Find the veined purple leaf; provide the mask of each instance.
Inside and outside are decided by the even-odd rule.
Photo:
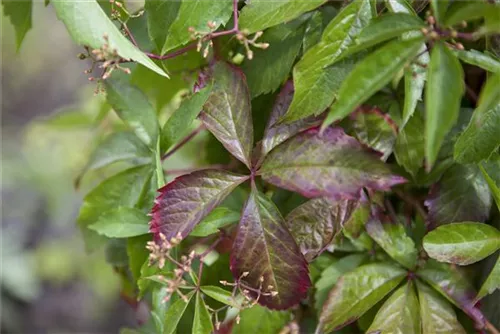
[[[249,178],[248,177],[218,170],[203,170],[180,176],[160,189],[159,188],[160,195],[156,198],[154,207],[151,212],[152,219],[150,223],[150,231],[157,236],[161,232],[169,239],[176,237],[179,232],[183,238],[187,236],[193,228],[219,204],[234,189],[240,184]]]
[[[387,190],[392,186],[406,181],[403,177],[394,175],[388,165],[380,161],[378,154],[366,148],[353,138],[349,136],[340,128],[327,128],[321,135],[318,128],[313,128],[300,133],[286,141],[271,151],[264,161],[259,173],[265,181],[285,189],[298,192],[307,197],[334,197],[343,196],[349,198],[356,198],[361,188],[365,187],[377,190]]]
[[[417,276],[421,278],[461,309],[479,325],[484,325],[484,317],[480,311],[475,305],[475,300],[476,292],[472,286],[457,268],[449,265],[432,260],[429,260],[424,267],[416,272]]]
[[[251,113],[250,97],[245,77],[242,71],[224,62],[217,62],[213,68],[214,82],[213,89],[204,106],[203,111],[199,117],[207,128],[224,146],[228,151],[250,168],[251,166],[251,153],[253,146],[253,129]]]
[[[231,270],[235,278],[240,278],[243,283],[254,289],[259,289],[263,292],[258,299],[259,303],[272,309],[285,309],[293,306],[306,296],[307,289],[311,286],[308,270],[307,263],[291,234],[284,225],[284,220],[275,205],[270,200],[253,190],[243,210],[241,219],[231,255]],[[251,291],[253,297],[257,299],[257,294]]]
[[[306,260],[310,262],[324,250],[332,241],[335,235],[349,218],[352,210],[351,200],[344,200],[334,201],[327,198],[318,198],[310,200],[293,210],[285,219],[286,225],[299,246]]]
[[[262,144],[261,158],[265,157],[272,149],[300,131],[312,126],[320,121],[318,117],[307,117],[291,123],[277,123],[286,113],[292,101],[294,90],[293,81],[289,79],[282,88],[273,106],[272,112],[267,123]]]
[[[428,223],[430,228],[434,228],[441,225],[454,222],[471,221],[483,222],[488,218],[492,202],[488,185],[486,181],[483,177],[479,168],[474,165],[459,165],[457,164],[446,171],[443,175],[440,182],[434,185],[431,189],[425,204],[429,211],[428,218]]]

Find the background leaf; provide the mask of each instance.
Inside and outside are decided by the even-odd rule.
[[[497,155],[491,158],[490,161],[481,163],[479,167],[485,180],[487,182],[493,197],[500,211],[500,156]]]
[[[440,182],[432,187],[425,204],[429,211],[428,218],[428,223],[433,227],[454,222],[469,221],[473,221],[484,222],[488,217],[492,203],[488,185],[482,176],[478,167],[473,165],[454,165],[445,172]]]
[[[376,241],[378,245],[394,259],[408,269],[412,269],[415,267],[417,260],[417,250],[413,241],[406,233],[404,226],[398,222],[391,222],[388,218],[378,214],[370,219],[366,225],[366,230],[371,237]]]
[[[252,2],[247,3],[241,12],[240,17],[240,28],[245,29],[252,33],[265,29],[284,22],[288,22],[305,12],[310,11],[323,4],[327,0],[311,0],[307,1],[295,0],[286,0],[270,2],[265,0],[252,0]]]
[[[460,223],[455,223],[441,226],[430,232],[424,237],[423,246],[429,256],[441,262],[455,263],[461,265],[467,265],[479,261],[488,256],[500,248],[500,231],[493,227],[482,223],[464,222]]]
[[[283,311],[276,311],[268,309],[259,305],[256,305],[251,308],[242,310],[240,314],[240,323],[233,326],[233,334],[263,333],[278,333],[288,322],[290,318],[290,313]]]
[[[349,114],[358,106],[364,102],[372,95],[386,85],[412,58],[416,56],[423,40],[419,38],[403,41],[396,40],[388,43],[375,51],[360,61],[344,80],[338,92],[338,99],[332,106],[322,126],[324,128],[335,121],[343,118]]]
[[[293,72],[294,83],[296,91],[291,105],[284,119],[287,123],[313,115],[317,115],[321,113],[331,104],[342,81],[351,70],[359,57],[348,58],[330,67],[341,54],[350,46],[354,44],[354,39],[363,27],[367,25],[372,16],[369,0],[354,1],[343,9],[326,27],[319,43],[309,49],[295,66]]]
[[[418,295],[420,306],[420,311],[422,323],[422,329],[423,333],[451,333],[464,334],[466,333],[456,316],[455,312],[449,303],[432,289],[426,285],[417,281]]]
[[[239,221],[240,217],[240,213],[225,207],[217,207],[207,216],[192,230],[190,234],[191,236],[204,237],[218,232],[220,228],[224,227],[228,225]]]
[[[408,172],[414,177],[416,176],[418,171],[423,165],[425,155],[425,151],[424,123],[423,119],[419,113],[415,113],[409,120],[405,127],[400,130],[395,143],[394,154],[397,162]]]
[[[362,266],[342,276],[331,291],[327,300],[324,305],[320,318],[320,324],[325,332],[330,332],[336,329],[339,329],[354,321],[366,312],[399,284],[403,279],[406,272],[402,269],[387,263],[375,263]]]
[[[269,199],[259,194],[254,188],[244,208],[236,237],[234,241],[231,256],[231,270],[235,278],[241,277],[243,282],[254,289],[261,287],[263,292],[269,293],[273,291],[277,292],[276,296],[262,295],[258,300],[260,304],[272,309],[286,309],[296,304],[304,298],[311,284],[308,274],[307,264],[292,236],[285,226],[284,221],[275,205]],[[243,272],[249,272],[248,276],[242,277]],[[263,283],[259,280],[263,276]],[[255,298],[255,292],[251,292]]]
[[[13,1],[9,0],[2,0],[3,10],[3,15],[10,18],[10,20],[15,29],[16,37],[16,47],[19,52],[20,48],[26,34],[30,30],[32,26],[32,0]]]
[[[175,302],[170,305],[164,315],[162,315],[165,320],[164,325],[163,334],[172,334],[176,332],[176,328],[192,298],[195,292],[190,292],[186,294],[187,301],[183,300],[182,298],[178,298]]]
[[[151,212],[152,218],[150,225],[150,231],[156,235],[162,232],[169,239],[174,238],[179,232],[183,238],[187,236],[195,226],[215,208],[233,190],[248,178],[246,177],[223,171],[207,169],[180,176],[159,190],[160,194],[155,200],[155,204]]]
[[[252,97],[275,91],[288,76],[301,47],[308,17],[308,15],[304,15],[292,21],[275,26],[265,31],[263,35],[259,40],[270,45],[266,50],[258,49],[253,50],[254,55],[252,59],[246,59],[242,65],[242,69],[246,76],[250,93]]]
[[[458,60],[448,48],[448,47],[441,43],[436,43],[431,52],[431,58],[428,69],[425,96],[426,113],[425,118],[425,145],[427,169],[430,170],[437,158],[440,149],[446,135],[457,121],[461,98],[464,90],[464,73]]]
[[[155,111],[145,95],[137,88],[122,80],[112,78],[105,81],[105,84],[108,102],[116,112],[121,119],[128,125],[143,142],[151,148],[155,148],[159,132],[159,126]]]
[[[162,76],[167,76],[164,71],[135,46],[124,36],[107,16],[96,0],[83,1],[75,0],[52,0],[51,2],[55,9],[58,17],[66,26],[73,39],[77,44],[87,46],[93,49],[98,49],[102,47],[105,41],[103,36],[108,35],[110,49],[116,49],[118,53],[122,58],[134,60]]]
[[[182,1],[160,0],[145,0],[144,8],[147,14],[147,24],[149,36],[152,42],[154,43],[156,50],[161,51],[166,41],[171,26],[178,14]]]
[[[488,276],[486,280],[482,285],[477,295],[476,300],[480,300],[481,299],[487,295],[493,293],[495,290],[500,289],[500,256],[498,256],[495,264],[493,268]]]
[[[251,164],[251,152],[253,148],[253,131],[250,98],[244,75],[239,69],[226,63],[218,62],[214,67],[214,82],[213,89],[204,106],[203,111],[199,116],[203,123],[225,147],[231,153],[250,168]]]
[[[393,175],[387,165],[380,161],[376,155],[366,149],[353,138],[346,135],[341,128],[327,128],[321,136],[318,129],[314,128],[303,132],[291,138],[274,149],[266,158],[259,172],[265,181],[289,190],[298,192],[307,197],[320,197],[325,196],[332,197],[340,195],[352,198],[356,197],[362,187],[382,190],[405,181],[402,177]]]
[[[463,61],[469,64],[477,66],[486,70],[490,72],[496,73],[500,72],[500,61],[482,52],[473,49],[471,50],[456,50],[455,52],[458,57]]]
[[[409,334],[413,333],[417,334],[421,333],[421,327],[419,307],[419,302],[412,283],[410,282],[399,288],[385,301],[383,305],[377,313],[373,322],[367,332],[373,332],[380,331],[383,333],[402,333]]]
[[[137,209],[125,207],[119,207],[115,209],[105,212],[98,218],[97,222],[89,226],[89,228],[102,235],[104,235],[110,238],[124,238],[147,234],[149,231],[149,226],[148,224],[149,220],[145,213]]]
[[[162,54],[186,43],[191,40],[191,34],[188,29],[192,26],[197,32],[209,34],[210,28],[206,25],[210,21],[214,23],[215,30],[222,25],[225,25],[230,18],[232,13],[232,4],[231,0],[206,1],[204,0],[190,0],[188,1],[182,1],[176,15],[175,19],[170,25],[165,43],[162,50]]]

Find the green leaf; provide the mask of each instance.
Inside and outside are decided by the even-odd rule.
[[[486,280],[482,285],[476,297],[476,301],[481,299],[487,295],[493,293],[496,289],[500,289],[500,256],[498,256],[496,262]]]
[[[187,1],[182,1],[178,10],[174,21],[170,24],[166,40],[162,50],[162,54],[186,43],[191,40],[191,34],[188,28],[193,27],[198,33],[209,34],[211,31],[207,24],[210,20],[213,24],[214,29],[218,29],[221,25],[225,25],[230,18],[232,13],[232,0],[226,0],[211,1],[201,0],[189,0]]]
[[[371,204],[369,200],[364,191],[361,191],[361,195],[359,199],[353,209],[352,213],[347,221],[343,224],[343,233],[354,245],[358,250],[369,250],[373,249],[373,241],[365,231],[365,225],[369,220],[371,208]]]
[[[403,110],[402,114],[403,118],[400,126],[401,131],[414,113],[418,102],[421,98],[426,78],[426,68],[422,67],[428,65],[430,58],[428,52],[426,52],[427,46],[423,42],[418,52],[419,56],[414,60],[420,64],[414,63],[410,64],[409,68],[404,71],[404,85],[405,89]],[[417,16],[411,5],[406,0],[386,0],[386,5],[391,12],[396,13],[403,13]],[[402,35],[403,40],[411,39],[421,35],[421,32],[410,31],[412,32],[407,32]]]
[[[201,291],[205,294],[218,301],[226,305],[228,305],[237,308],[241,306],[236,302],[235,297],[233,297],[231,291],[228,291],[221,288],[217,286],[202,286]]]
[[[445,15],[449,5],[450,1],[451,0],[430,0],[431,10],[432,8],[432,13],[435,18],[436,22],[441,23],[445,22]]]
[[[144,164],[151,161],[151,150],[132,132],[125,131],[123,132],[114,132],[107,136],[96,148],[93,152],[86,167],[82,173],[94,170],[107,166],[116,162],[129,160],[139,164]]]
[[[283,218],[273,202],[253,188],[249,198],[243,210],[242,215],[231,253],[231,270],[235,278],[240,278],[248,286],[256,290],[263,286],[262,291],[268,293],[257,298],[259,303],[271,309],[286,309],[295,305],[306,296],[307,291],[311,284],[308,274],[307,263],[294,239],[285,226]],[[256,293],[251,290],[251,294],[255,299]],[[249,251],[259,248],[259,252]]]
[[[104,236],[111,238],[124,238],[147,234],[149,230],[149,224],[148,226],[149,219],[143,212],[137,209],[125,207],[119,207],[115,209],[104,213],[98,218],[97,222],[89,226],[89,228]]]
[[[365,261],[367,257],[366,254],[352,254],[344,257],[336,261],[322,272],[319,280],[315,284],[315,307],[318,311],[322,309],[323,305],[327,298],[329,293],[332,288],[337,282],[340,277],[345,274],[353,270],[359,266]]]
[[[240,217],[240,213],[225,207],[216,208],[207,216],[191,231],[190,236],[203,237],[219,232],[219,229],[226,226],[239,221]]]
[[[308,16],[303,16],[289,23],[279,25],[266,30],[260,40],[269,44],[268,48],[264,50],[259,49],[255,49],[253,59],[243,61],[242,69],[246,76],[251,96],[254,97],[263,94],[275,91],[288,76],[301,47]]]
[[[394,122],[390,119],[389,115],[383,113],[376,108],[372,109],[360,109],[352,114],[349,121],[349,124],[356,138],[363,144],[382,154],[382,160],[386,160],[392,153],[397,133],[397,127]]]
[[[324,31],[320,42],[308,50],[294,68],[293,72],[294,84],[296,91],[291,105],[283,120],[287,122],[291,122],[312,115],[317,115],[323,112],[332,102],[337,95],[337,91],[344,79],[354,66],[359,56],[344,59],[330,67],[348,47],[354,44],[354,39],[368,23],[372,16],[369,0],[354,1],[344,8],[328,25]]]
[[[475,50],[454,50],[455,54],[463,61],[469,64],[477,66],[486,70],[490,72],[496,73],[500,72],[500,61],[482,52]]]
[[[139,280],[141,276],[141,269],[144,263],[148,261],[149,254],[149,250],[146,249],[146,245],[149,240],[150,242],[153,237],[149,234],[140,236],[132,237],[127,239],[127,253],[129,261],[128,265],[133,278],[135,283]]]
[[[420,311],[422,326],[422,333],[448,334],[449,333],[464,334],[466,333],[456,316],[455,312],[449,303],[432,289],[426,285],[417,281],[418,295],[420,306]]]
[[[446,14],[445,19],[440,21],[449,26],[456,25],[464,21],[470,21],[479,19],[484,17],[491,16],[498,18],[500,18],[500,6],[496,3],[491,4],[487,2],[467,1],[459,1],[453,3],[450,7]],[[439,0],[433,0],[437,2]]]
[[[356,44],[365,49],[382,42],[402,35],[406,32],[414,30],[418,30],[426,26],[424,22],[417,16],[405,13],[388,13],[390,14],[385,14],[374,19],[364,28],[356,39]]]
[[[490,189],[492,195],[500,211],[500,156],[496,155],[495,157],[486,162],[482,162],[479,166],[483,176],[487,183]]]
[[[240,20],[240,29],[244,29],[251,33],[257,32],[281,23],[290,21],[301,15],[302,13],[313,10],[323,4],[327,0],[310,0],[306,1],[298,0],[283,0],[270,2],[266,0],[254,0],[248,2],[241,12],[239,20]]]
[[[212,89],[212,84],[210,83],[200,91],[182,101],[179,107],[170,117],[164,125],[161,132],[161,151],[164,152],[182,138],[186,136],[189,131],[191,125],[201,111],[203,106],[207,100]]]
[[[412,269],[416,266],[418,252],[413,241],[406,233],[404,226],[398,222],[394,223],[390,222],[389,218],[383,216],[380,212],[377,216],[373,216],[366,225],[366,230],[368,233],[379,245],[386,252],[395,260],[408,269]]]
[[[155,111],[145,95],[137,88],[122,80],[112,78],[105,81],[105,85],[107,96],[107,100],[118,115],[135,133],[143,142],[151,148],[155,148],[159,132],[159,125]]]
[[[428,223],[433,227],[454,222],[469,221],[474,221],[483,222],[488,218],[492,202],[491,199],[488,185],[482,176],[478,167],[474,165],[459,165],[457,164],[448,169],[443,175],[441,180],[437,185],[433,186],[425,203],[429,211],[428,218]]]
[[[337,100],[332,107],[322,126],[323,129],[335,121],[343,118],[352,112],[355,108],[363,103],[371,96],[382,88],[417,54],[423,40],[421,37],[404,41],[395,40],[386,44],[360,61],[352,71],[348,75],[340,87]]]
[[[383,333],[394,333],[417,334],[421,334],[421,324],[419,312],[419,302],[413,285],[410,280],[407,284],[399,288],[390,296],[377,313],[373,322],[367,331],[368,333],[380,331]]]
[[[273,311],[259,305],[256,305],[248,309],[245,309],[240,312],[240,317],[241,319],[239,324],[234,324],[232,331],[233,334],[267,333],[279,333],[282,328],[290,321],[290,313],[282,311]]]
[[[461,97],[464,90],[464,74],[461,66],[458,60],[448,48],[447,46],[440,42],[435,44],[431,52],[431,58],[427,74],[427,82],[425,94],[426,115],[425,120],[425,135],[426,167],[429,172],[436,161],[440,149],[446,135],[457,121],[460,105]]]
[[[203,112],[199,116],[202,121],[209,131],[223,144],[226,149],[249,168],[251,168],[251,154],[253,147],[253,131],[250,98],[244,75],[240,70],[233,66],[223,62],[218,62],[214,67],[214,83],[212,91],[204,106]]]
[[[499,129],[500,109],[500,74],[497,73],[490,76],[483,88],[480,95],[478,105],[472,116],[468,126],[456,141],[454,155],[455,160],[461,163],[474,162],[478,162],[489,157],[493,151],[499,147],[500,141],[496,135],[496,131]]]
[[[108,43],[111,50],[116,49],[118,54],[123,58],[133,60],[141,64],[160,75],[168,77],[166,73],[140,50],[136,47],[124,36],[107,16],[96,0],[83,1],[75,0],[53,0],[51,2],[55,9],[58,17],[66,26],[73,39],[77,44],[90,47],[92,49],[100,49],[105,43],[104,35],[108,35]]]
[[[163,334],[175,334],[177,326],[194,294],[194,290],[186,294],[187,301],[181,298],[177,299],[174,303],[169,306],[165,314],[160,315],[164,318],[164,323]],[[198,299],[199,293],[197,293],[196,300],[196,311],[198,308]]]
[[[210,314],[207,308],[200,292],[197,292],[196,295],[195,312],[194,316],[192,334],[210,334],[214,330]]]
[[[405,127],[401,129],[397,137],[394,150],[395,158],[399,165],[400,165],[414,177],[416,176],[418,171],[423,165],[425,155],[424,132],[423,134],[424,126],[424,122],[422,117],[419,113],[415,113],[408,121]]]
[[[424,237],[423,246],[429,256],[441,262],[455,263],[461,265],[468,265],[481,260],[488,256],[500,248],[500,231],[493,227],[482,223],[463,222],[461,223],[454,223],[441,226],[430,232]]]
[[[240,184],[248,179],[248,177],[224,171],[210,169],[206,169],[183,175],[177,178],[159,190],[160,194],[155,200],[155,204],[151,211],[152,219],[150,225],[150,231],[157,236],[162,233],[169,239],[176,237],[181,234],[182,238],[186,237],[198,223],[212,211],[217,206]]]
[[[403,280],[406,274],[405,270],[391,264],[385,263],[375,263],[362,266],[342,276],[331,291],[322,311],[320,318],[320,326],[326,333],[343,327],[356,320],[378,302],[381,300]]]
[[[289,213],[285,219],[286,225],[299,246],[306,260],[310,262],[323,251],[331,242],[344,223],[349,217],[349,200],[342,200],[336,201],[325,198],[318,198],[310,200],[299,206]]]
[[[417,276],[424,280],[436,290],[461,309],[480,326],[484,326],[484,318],[480,311],[476,307],[473,299],[476,295],[476,292],[469,282],[457,268],[444,263],[439,263],[433,260],[428,260],[424,267],[420,269],[416,272]]]
[[[88,251],[95,250],[102,245],[106,239],[87,227],[96,222],[102,214],[121,206],[133,208],[138,202],[141,196],[144,186],[151,179],[152,173],[151,167],[147,165],[131,168],[113,176],[105,180],[86,195],[83,201],[77,221],[80,228],[83,234],[86,248]]]
[[[178,14],[182,1],[162,0],[145,0],[144,8],[147,14],[147,23],[149,36],[155,46],[156,50],[161,51],[166,41],[171,26]]]
[[[6,0],[2,0],[3,10],[3,15],[10,18],[10,20],[15,29],[16,37],[16,46],[18,52],[26,34],[30,30],[32,26],[32,0],[24,0],[18,1]]]
[[[384,164],[373,151],[368,150],[353,138],[346,135],[342,128],[327,128],[321,136],[317,127],[309,130],[302,132],[279,145],[268,154],[263,163],[259,173],[265,181],[285,189],[297,192],[306,197],[334,197],[340,195],[350,198],[354,198],[358,195],[361,188],[366,187],[374,189],[387,189],[394,185],[406,182],[402,177],[393,175],[388,165]]]
[[[307,51],[321,40],[321,35],[323,31],[323,13],[320,11],[314,11],[307,23],[303,40],[302,45],[303,49],[303,53],[306,53]]]

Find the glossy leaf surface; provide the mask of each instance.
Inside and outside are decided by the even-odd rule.
[[[245,78],[242,72],[235,67],[225,63],[219,62],[214,67],[214,84],[210,95],[203,108],[203,112],[199,116],[203,123],[225,147],[231,153],[250,168],[251,164],[251,153],[253,146],[253,131],[250,100],[249,93]]]
[[[325,332],[330,332],[336,329],[339,329],[354,321],[362,315],[383,298],[401,282],[406,274],[404,270],[391,264],[385,263],[376,263],[362,266],[342,276],[338,281],[330,293],[321,313],[320,320],[320,324]]]
[[[464,75],[459,61],[445,45],[441,43],[436,43],[431,53],[431,58],[427,74],[427,82],[425,94],[426,113],[425,120],[425,138],[426,166],[429,171],[436,161],[440,149],[447,134],[451,129],[457,120],[460,106],[461,97],[464,90]]]
[[[259,303],[272,309],[285,309],[297,304],[304,297],[311,283],[308,274],[307,264],[290,232],[285,227],[284,220],[275,205],[267,198],[253,190],[244,208],[231,254],[231,270],[234,276],[238,278],[244,273],[248,272],[247,276],[241,280],[251,287],[257,290],[260,285],[265,293],[277,292],[276,296],[268,295],[261,295]],[[263,276],[263,282],[259,281]]]
[[[240,16],[240,28],[248,30],[251,33],[257,32],[281,23],[290,21],[305,12],[310,11],[323,4],[327,0],[311,0],[307,1],[297,0],[290,0],[272,1],[272,2],[265,0],[252,0],[242,9]]]
[[[150,225],[150,231],[156,235],[163,233],[169,239],[174,238],[179,232],[183,238],[187,236],[195,226],[215,208],[233,190],[240,184],[245,181],[247,177],[234,174],[227,172],[215,170],[203,170],[180,176],[159,190],[160,194],[155,200],[155,204],[151,212],[152,218]]]
[[[105,41],[103,36],[108,35],[109,47],[111,50],[116,49],[118,53],[122,58],[134,60],[160,75],[168,77],[163,70],[141,51],[130,42],[117,28],[95,0],[82,1],[74,0],[52,0],[51,2],[54,7],[58,17],[66,26],[73,39],[77,44],[87,46],[93,49],[98,49],[102,47]]]
[[[345,134],[341,128],[327,128],[323,134],[319,134],[319,129],[315,128],[303,132],[289,139],[274,149],[266,158],[261,168],[260,173],[265,181],[289,190],[298,192],[307,197],[334,197],[340,195],[355,198],[362,187],[366,187],[379,190],[387,190],[393,185],[405,182],[404,178],[392,174],[390,169],[387,165],[380,161],[376,154],[365,148],[353,138]]]
[[[413,284],[410,282],[405,285],[397,289],[384,303],[377,313],[373,322],[370,326],[367,332],[373,332],[380,331],[383,333],[394,333],[417,334],[421,334],[421,327],[419,307],[419,302]]]
[[[423,242],[423,246],[429,256],[441,262],[455,263],[461,265],[467,265],[479,261],[488,256],[500,248],[500,231],[489,225],[480,223],[466,222],[454,223],[438,227],[426,235]]]

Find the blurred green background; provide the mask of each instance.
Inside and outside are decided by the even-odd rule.
[[[90,83],[83,71],[90,65],[76,56],[84,50],[72,42],[63,24],[57,20],[52,6],[45,7],[42,1],[34,1],[33,16],[33,28],[28,32],[19,52],[16,51],[14,30],[8,18],[2,17],[1,46],[2,107],[1,111],[2,157],[1,208],[2,212],[1,321],[1,333],[117,333],[121,327],[136,325],[138,313],[120,298],[120,282],[110,266],[105,263],[104,251],[94,254],[86,254],[75,221],[83,196],[103,176],[95,175],[85,178],[79,190],[74,189],[74,180],[82,170],[98,134],[102,133],[102,125],[94,120],[106,108],[103,95],[94,96],[95,83]]]

